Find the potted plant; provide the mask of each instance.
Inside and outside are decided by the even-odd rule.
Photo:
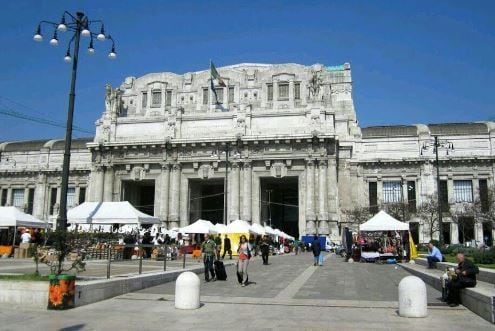
[[[72,274],[66,274],[64,273],[74,269],[78,272],[85,270],[85,264],[80,256],[76,255],[74,259],[72,259],[71,263],[66,265],[66,257],[70,254],[73,247],[77,240],[77,234],[61,230],[55,230],[49,234],[49,239],[53,244],[52,248],[43,252],[38,255],[37,259],[50,267],[51,273],[49,276],[49,286],[48,309],[61,310],[73,308],[75,305],[75,284],[76,276]]]

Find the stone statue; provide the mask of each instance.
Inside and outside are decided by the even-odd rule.
[[[309,89],[310,99],[314,101],[318,100],[320,88],[322,83],[322,79],[320,77],[320,72],[318,71],[313,71],[312,76],[312,77],[309,82]]]
[[[112,119],[116,119],[120,113],[122,106],[122,92],[119,88],[113,89],[110,84],[106,84],[105,91],[106,89],[105,98],[105,112],[109,114],[111,114],[110,115]]]

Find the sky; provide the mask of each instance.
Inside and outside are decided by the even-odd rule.
[[[107,57],[111,44],[107,42],[95,42],[96,54],[90,57],[85,53],[89,40],[82,39],[77,75],[74,123],[80,130],[74,132],[74,137],[93,137],[95,129],[94,124],[104,110],[105,83],[118,87],[126,77],[166,71],[178,73],[206,70],[211,58],[217,67],[241,63],[287,63],[336,65],[351,62],[354,102],[360,127],[401,124],[459,122],[495,120],[495,1],[421,0],[395,0],[257,1],[216,0],[212,1],[72,1],[3,0],[0,15],[0,141],[64,138],[71,68],[63,61],[70,34],[59,34],[60,46],[54,47],[47,44],[53,31],[47,25],[43,31],[44,43],[35,43],[32,38],[40,20],[59,22],[64,10],[71,12],[82,11],[92,20],[104,20],[106,30],[116,41],[117,60],[111,62]],[[61,127],[50,126],[4,115],[6,110],[58,123]]]

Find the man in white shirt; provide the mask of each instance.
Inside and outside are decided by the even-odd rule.
[[[26,229],[24,233],[21,236],[21,243],[30,243],[31,241],[31,236],[28,229]]]

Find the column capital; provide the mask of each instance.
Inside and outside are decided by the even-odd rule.
[[[245,169],[248,169],[252,167],[252,161],[243,161],[243,165]]]
[[[236,169],[240,167],[240,162],[238,161],[232,161],[231,164],[232,169],[236,168],[234,169]]]
[[[315,160],[313,159],[308,159],[310,158],[306,159],[305,158],[306,165],[309,166],[313,166],[315,162]]]
[[[160,165],[161,169],[164,170],[168,170],[172,167],[171,166],[169,162],[161,162]]]
[[[179,163],[175,163],[172,165],[172,169],[176,171],[181,169],[182,167],[183,166]]]

